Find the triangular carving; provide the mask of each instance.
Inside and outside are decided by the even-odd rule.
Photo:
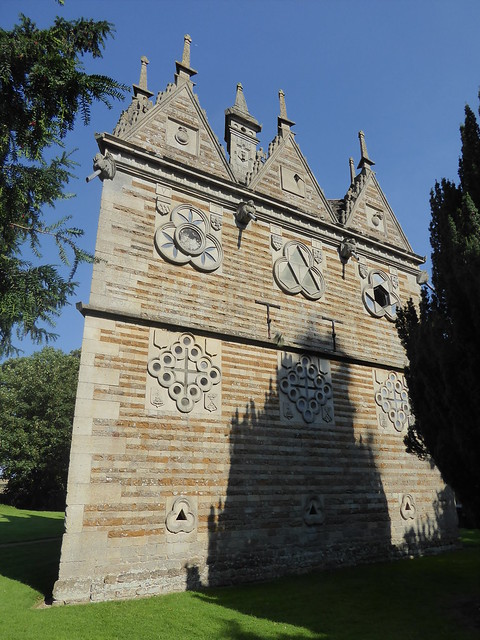
[[[354,179],[345,197],[344,223],[347,228],[404,250],[411,252],[412,248],[407,239],[380,186],[373,171],[368,168],[362,170]]]
[[[250,189],[283,201],[320,219],[330,222],[338,221],[299,148],[292,133],[283,136],[279,135],[269,144],[268,156],[264,163],[257,162],[249,179],[249,185]]]
[[[236,181],[226,159],[224,150],[210,127],[205,113],[199,104],[197,96],[193,92],[191,82],[185,82],[179,85],[169,84],[165,91],[158,94],[155,106],[148,100],[144,100],[143,106],[136,105],[136,97],[127,111],[123,113],[114,134],[126,141],[139,145],[145,150],[185,164],[191,167],[222,178]],[[133,107],[134,118],[129,114]]]

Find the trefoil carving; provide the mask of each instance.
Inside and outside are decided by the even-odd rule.
[[[315,265],[315,259],[312,252],[307,246],[299,242],[291,241],[286,243],[283,249],[283,256],[277,259],[274,264],[273,271],[274,278],[277,284],[284,292],[294,295],[300,293],[310,300],[318,300],[323,296],[325,289],[325,281],[321,272]]]
[[[181,497],[176,499],[166,517],[165,525],[168,531],[173,534],[184,533],[190,533],[196,528],[196,516],[193,508],[188,499],[184,497]]]
[[[303,518],[305,523],[309,526],[316,525],[320,525],[324,523],[325,519],[323,499],[322,499],[317,496],[313,496],[307,500],[307,503],[304,509]]]
[[[401,515],[404,520],[415,519],[416,515],[416,507],[414,497],[410,494],[406,494],[402,496],[402,500],[400,510]]]

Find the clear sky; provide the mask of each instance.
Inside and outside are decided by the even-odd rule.
[[[416,253],[429,256],[429,191],[442,176],[456,181],[460,148],[459,130],[466,102],[477,112],[480,81],[480,4],[479,0],[151,0],[66,0],[63,8],[53,0],[0,0],[0,26],[8,31],[17,21],[20,11],[35,21],[39,27],[48,27],[56,14],[68,19],[82,17],[107,20],[115,24],[116,37],[108,42],[102,61],[85,60],[86,71],[107,74],[128,85],[139,81],[141,55],[149,57],[148,86],[156,94],[174,80],[175,60],[181,60],[184,33],[192,36],[191,66],[198,71],[195,90],[217,137],[223,142],[225,109],[234,104],[236,82],[242,82],[249,110],[263,125],[260,145],[265,149],[276,134],[279,88],[285,91],[288,117],[295,122],[296,139],[327,198],[342,198],[349,185],[348,157],[359,160],[358,130],[365,132],[368,151],[383,190]],[[85,183],[85,177],[92,172],[92,159],[97,151],[93,132],[112,131],[122,110],[129,105],[129,96],[123,104],[117,102],[111,111],[99,105],[92,110],[92,126],[84,127],[80,121],[66,142],[67,149],[76,148],[77,176],[69,188],[77,197],[47,213],[49,221],[66,214],[73,215],[72,225],[85,229],[82,247],[94,251],[102,182]],[[74,307],[77,301],[88,302],[92,267],[83,265],[77,273],[79,288],[57,322],[58,341],[53,345],[67,351],[82,346],[83,318]],[[45,261],[59,262],[55,252],[45,248]],[[25,355],[40,348],[23,341]]]

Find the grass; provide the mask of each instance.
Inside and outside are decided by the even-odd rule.
[[[52,512],[21,510],[5,505],[0,505],[0,544],[37,540],[55,537],[59,537],[63,534],[64,524],[64,513]]]
[[[480,532],[471,530],[462,532],[463,549],[443,555],[322,572],[282,579],[266,584],[174,594],[135,601],[46,608],[35,608],[52,586],[58,567],[60,540],[48,540],[61,532],[63,515],[17,511],[0,505],[0,572],[0,639],[5,640],[150,640],[308,640],[478,640],[480,636]],[[9,544],[15,531],[23,544]],[[29,543],[37,536],[38,543]]]

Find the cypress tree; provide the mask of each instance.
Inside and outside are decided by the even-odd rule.
[[[432,458],[445,480],[454,490],[474,526],[480,526],[480,368],[478,364],[480,349],[480,131],[474,112],[467,106],[465,110],[465,120],[460,129],[462,149],[459,165],[459,184],[443,179],[435,184],[430,197],[431,214],[430,233],[432,249],[432,276],[433,292],[423,291],[418,310],[411,300],[398,314],[397,326],[400,338],[408,356],[409,364],[406,375],[415,423],[409,429],[405,441],[408,451],[422,458]]]

